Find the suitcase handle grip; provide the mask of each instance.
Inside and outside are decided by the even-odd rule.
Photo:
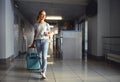
[[[28,48],[28,51],[26,52],[31,53],[37,53],[36,47],[32,48]]]

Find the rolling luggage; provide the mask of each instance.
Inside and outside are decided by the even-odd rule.
[[[29,48],[26,56],[26,59],[27,69],[35,69],[33,70],[37,69],[40,69],[40,62],[39,61],[40,59],[37,53],[36,51],[35,53],[35,48],[30,48],[30,50]]]

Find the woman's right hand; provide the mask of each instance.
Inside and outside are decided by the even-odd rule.
[[[29,46],[27,47],[29,48],[34,48],[35,46],[34,42]]]

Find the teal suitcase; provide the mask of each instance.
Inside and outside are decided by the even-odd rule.
[[[31,69],[30,70],[32,69],[35,70],[39,70],[40,68],[40,61],[39,63],[40,59],[38,55],[36,54],[38,53],[27,53],[26,60],[27,65],[27,69]]]

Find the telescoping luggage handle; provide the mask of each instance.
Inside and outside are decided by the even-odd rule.
[[[36,47],[31,47],[33,48],[28,48],[28,53],[37,53],[37,51]]]
[[[33,48],[28,48],[28,53],[29,57],[38,57],[37,50],[34,46]]]

